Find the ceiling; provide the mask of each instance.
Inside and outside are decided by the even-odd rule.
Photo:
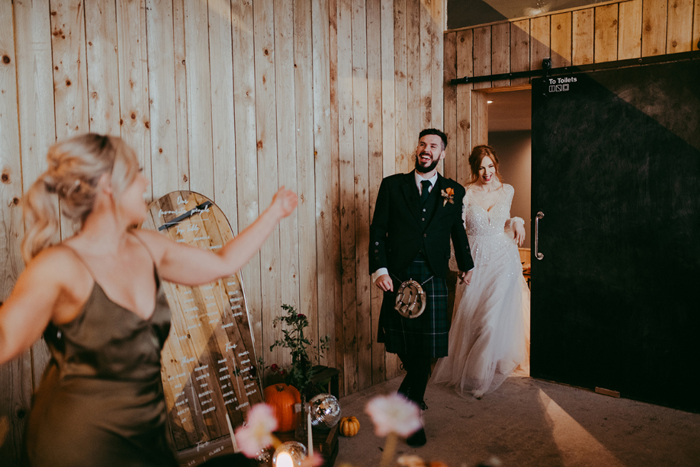
[[[447,29],[454,29],[502,21],[508,19],[527,17],[549,12],[585,6],[603,2],[605,0],[447,0]]]
[[[493,102],[488,105],[488,132],[531,130],[531,89],[525,90],[489,93],[487,96],[488,100]]]

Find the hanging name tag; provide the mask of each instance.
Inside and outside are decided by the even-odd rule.
[[[395,309],[405,318],[415,318],[419,316],[424,312],[426,305],[426,295],[421,285],[416,281],[411,279],[407,281],[404,281],[398,289],[396,299]]]

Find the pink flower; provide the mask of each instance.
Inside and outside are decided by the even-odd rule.
[[[301,461],[301,467],[318,467],[323,465],[324,461],[323,457],[317,452],[314,452],[312,456],[307,457]]]
[[[422,427],[420,416],[420,409],[414,402],[410,401],[400,394],[396,393],[388,396],[378,396],[374,398],[367,404],[366,411],[371,417],[375,427],[375,435],[382,437],[386,436],[393,432],[403,437],[407,437]]]
[[[254,405],[247,415],[246,423],[242,426],[237,428],[235,432],[236,441],[243,454],[250,458],[255,457],[264,448],[272,444],[273,440],[272,432],[277,429],[278,424],[272,407],[263,403]]]
[[[280,371],[279,370],[279,368],[277,364],[273,364],[270,366],[270,370],[274,372]]]

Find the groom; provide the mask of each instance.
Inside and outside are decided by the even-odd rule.
[[[462,217],[462,208],[465,189],[453,180],[442,177],[437,171],[437,164],[445,157],[446,135],[438,129],[426,129],[420,132],[418,145],[415,154],[415,170],[407,174],[396,174],[383,179],[378,193],[374,215],[370,229],[370,271],[373,281],[384,293],[379,322],[378,341],[385,343],[386,351],[397,354],[407,373],[398,391],[423,408],[427,408],[423,399],[431,369],[432,359],[447,356],[449,324],[446,280],[450,255],[450,238],[453,242],[461,282],[470,283],[473,265]],[[423,313],[416,318],[405,318],[395,308],[396,292],[401,283],[410,279],[417,281],[425,292],[427,304]],[[420,446],[426,443],[425,430],[421,429],[408,438],[407,443],[412,446]]]

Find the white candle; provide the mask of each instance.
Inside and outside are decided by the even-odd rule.
[[[285,452],[281,452],[277,457],[275,467],[293,467],[294,465],[293,461],[289,453]]]
[[[307,417],[308,435],[308,455],[309,457],[313,456],[313,443],[312,428],[311,415],[309,410]]]

